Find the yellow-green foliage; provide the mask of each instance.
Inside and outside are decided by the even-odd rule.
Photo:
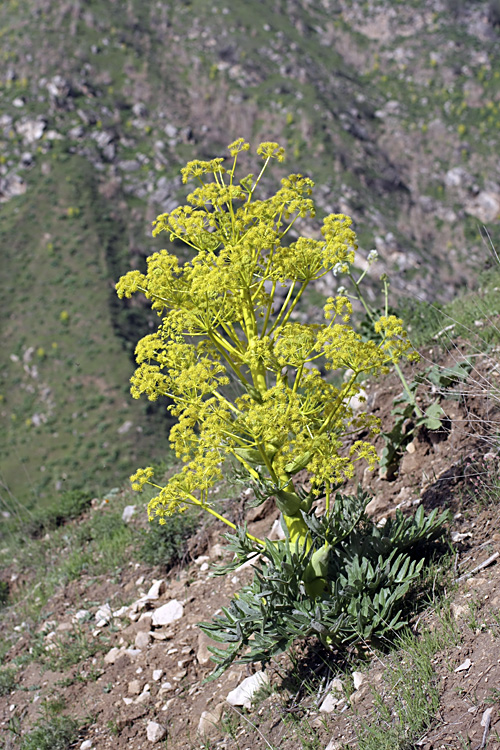
[[[359,431],[377,433],[377,422],[370,414],[353,412],[349,402],[358,393],[361,374],[386,372],[389,366],[412,352],[400,319],[393,316],[381,317],[376,324],[377,340],[364,341],[350,324],[351,304],[345,295],[327,299],[323,325],[300,323],[292,316],[307,286],[333,270],[344,271],[355,261],[356,239],[349,217],[337,213],[324,218],[320,239],[301,237],[287,245],[289,231],[299,218],[314,218],[313,181],[298,174],[282,178],[280,190],[265,200],[254,195],[270,159],[284,160],[284,150],[274,143],[262,143],[257,150],[264,163],[259,175],[235,179],[238,156],[250,146],[241,139],[230,145],[231,167],[225,168],[223,158],[190,162],[182,171],[184,183],[193,179],[197,185],[184,205],[156,218],[153,234],[166,232],[171,240],[181,240],[192,249],[192,258],[181,265],[176,257],[164,249],[148,258],[146,274],[130,271],[116,284],[120,298],[139,291],[146,295],[162,320],[156,332],[143,338],[135,348],[138,367],[132,378],[132,396],[147,395],[152,401],[163,395],[172,400],[168,408],[179,420],[170,433],[171,444],[185,465],[149,504],[149,516],[165,523],[165,517],[194,503],[209,510],[208,491],[220,477],[222,462],[230,455],[243,466],[257,483],[273,492],[293,538],[304,539],[307,531],[300,512],[309,510],[313,498],[301,499],[294,488],[293,475],[307,466],[315,495],[329,493],[332,485],[354,474],[354,462],[364,458],[373,466],[378,458],[371,443],[353,438]],[[337,387],[324,380],[319,368],[344,371],[344,384]],[[132,478],[134,488],[139,489],[146,483],[153,484],[152,469],[140,469]]]

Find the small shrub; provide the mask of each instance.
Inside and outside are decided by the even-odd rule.
[[[171,517],[167,525],[150,524],[147,530],[140,530],[140,545],[138,551],[138,560],[152,566],[157,565],[162,566],[168,569],[183,561],[187,554],[187,541],[201,524],[199,515],[192,512],[187,512],[183,514]]]
[[[8,600],[9,596],[9,587],[8,582],[1,580],[0,581],[0,607],[6,604]]]
[[[92,497],[89,493],[78,490],[71,490],[65,492],[54,500],[50,505],[35,512],[31,517],[29,521],[25,524],[24,529],[29,536],[33,538],[39,537],[48,531],[62,525],[66,521],[77,518],[89,507]]]
[[[55,716],[48,714],[37,721],[33,730],[23,737],[20,750],[70,750],[78,738],[78,722],[66,716]]]
[[[15,687],[16,683],[16,668],[4,668],[0,670],[0,696],[4,696],[9,694]]]

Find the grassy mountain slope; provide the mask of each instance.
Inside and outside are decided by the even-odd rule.
[[[133,364],[115,332],[111,312],[113,246],[118,240],[120,222],[112,218],[97,191],[92,167],[80,157],[51,161],[49,174],[34,176],[31,189],[14,203],[0,206],[4,307],[9,313],[3,320],[3,345],[0,354],[2,420],[6,427],[0,434],[3,499],[9,505],[6,486],[15,497],[34,499],[38,496],[76,485],[94,490],[102,478],[109,483],[123,478],[139,457],[150,456],[152,437],[142,432],[144,407],[131,399],[126,391]]]
[[[278,140],[288,148],[288,161],[272,178],[297,170],[314,177],[319,214],[340,211],[353,215],[363,256],[375,245],[396,290],[429,301],[450,299],[458,287],[468,284],[486,261],[479,232],[484,223],[497,245],[500,207],[500,166],[490,155],[498,150],[500,87],[498,34],[493,1],[356,4],[350,0],[283,0],[222,3],[193,0],[155,4],[94,0],[57,4],[42,0],[9,0],[0,6],[0,211],[2,239],[2,291],[5,308],[2,352],[2,417],[8,425],[0,439],[2,482],[21,500],[69,483],[84,485],[90,480],[110,482],[146,457],[161,458],[165,453],[165,425],[155,420],[161,410],[134,404],[126,393],[130,367],[128,354],[149,323],[146,309],[114,301],[111,284],[129,267],[141,267],[146,256],[166,242],[149,237],[149,225],[158,213],[172,209],[184,195],[178,169],[188,159],[218,156],[232,139]],[[334,293],[339,281],[330,276],[316,289],[319,295]],[[119,436],[116,430],[130,419],[134,426]],[[316,231],[314,226],[301,226],[300,232]],[[160,429],[161,440],[148,438]]]

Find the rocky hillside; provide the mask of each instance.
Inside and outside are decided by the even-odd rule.
[[[145,457],[159,460],[165,456],[165,425],[160,411],[132,402],[126,392],[132,346],[149,322],[143,308],[119,306],[112,287],[120,273],[141,263],[158,244],[149,235],[150,223],[159,212],[173,208],[183,196],[178,169],[187,159],[217,156],[238,135],[253,141],[276,139],[289,148],[285,170],[306,172],[316,181],[319,212],[345,211],[354,217],[363,256],[376,246],[397,291],[429,301],[449,299],[459,285],[469,284],[489,260],[479,232],[483,224],[495,243],[500,202],[500,164],[490,156],[498,152],[500,114],[499,13],[496,1],[360,3],[340,0],[209,3],[198,0],[152,4],[94,0],[54,3],[43,0],[10,0],[1,4],[0,214],[2,239],[2,290],[5,308],[0,357],[1,414],[7,425],[0,438],[2,501],[10,513],[12,495],[29,504],[63,487],[116,482]],[[338,283],[332,276],[317,291],[330,294]]]

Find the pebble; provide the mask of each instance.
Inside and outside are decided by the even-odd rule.
[[[218,725],[222,717],[224,706],[223,702],[211,709],[203,711],[200,717],[197,729],[198,733],[203,736],[207,736],[217,734],[219,733],[219,729]]]
[[[148,741],[155,743],[159,742],[164,739],[167,733],[167,729],[162,725],[154,721],[150,721],[147,726],[146,732]]]
[[[366,679],[366,675],[365,674],[361,672],[356,671],[352,673],[353,682],[355,691],[356,690],[358,690]]]
[[[141,692],[141,684],[139,680],[133,680],[128,683],[128,693],[132,695],[139,695]]]
[[[136,511],[136,506],[134,505],[126,505],[122,513],[122,521],[125,523],[129,523]]]
[[[123,654],[122,650],[116,647],[114,647],[110,649],[110,650],[104,657],[104,662],[108,664],[114,664],[122,652]]]
[[[90,750],[90,748],[92,748],[92,741],[87,739],[82,742],[80,746],[80,750]]]
[[[264,686],[269,684],[269,678],[264,672],[260,671],[246,678],[233,690],[229,693],[226,699],[229,704],[233,706],[242,706],[249,709],[251,708],[252,698],[257,691]]]
[[[163,670],[161,669],[156,669],[158,670],[154,670],[152,674],[152,679],[155,681],[159,681],[161,678],[163,674]]]
[[[182,618],[183,614],[183,606],[178,600],[174,599],[153,611],[152,622],[153,626],[161,626],[168,625]]]
[[[145,631],[139,631],[136,636],[135,641],[135,648],[143,650],[141,649],[147,648],[151,641],[151,637],[149,632]]]

